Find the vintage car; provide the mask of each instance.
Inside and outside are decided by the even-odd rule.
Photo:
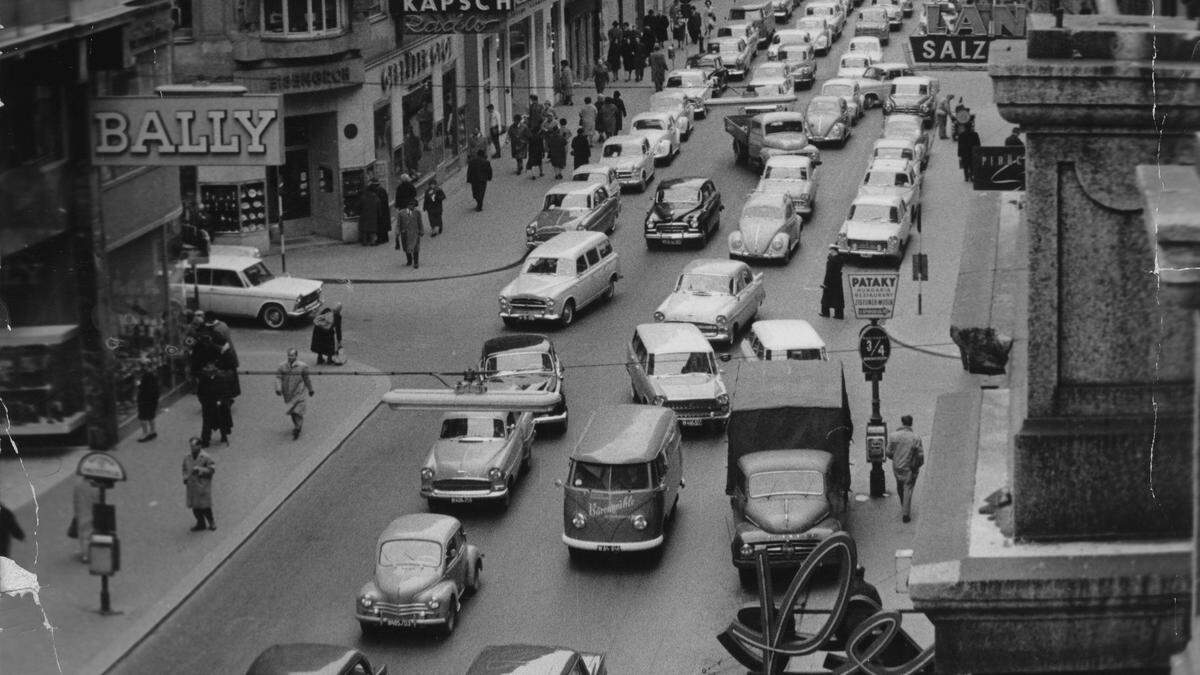
[[[883,48],[880,39],[870,36],[856,36],[851,39],[844,54],[858,54],[868,56],[873,64],[880,63],[883,59]]]
[[[700,53],[687,57],[687,68],[699,70],[705,74],[711,84],[713,98],[720,97],[728,87],[728,72],[724,64],[723,58],[718,53]]]
[[[517,480],[529,467],[532,457],[532,445],[535,431],[532,413],[474,412],[446,412],[442,417],[439,437],[429,452],[420,473],[420,492],[432,512],[442,509],[448,504],[462,504],[478,502],[493,502],[507,510]]]
[[[695,242],[701,249],[720,226],[720,212],[724,209],[720,195],[711,179],[704,177],[681,177],[662,181],[659,185],[652,204],[644,219],[644,236],[648,249],[659,245],[670,246],[680,246],[687,242]]]
[[[777,30],[767,51],[767,56],[769,60],[777,60],[779,51],[789,46],[812,45],[812,41],[808,31],[794,28],[786,28]]]
[[[757,193],[778,193],[786,195],[791,201],[795,212],[802,217],[810,218],[814,209],[818,182],[816,168],[811,159],[805,156],[777,155],[768,159],[755,191]]]
[[[272,645],[259,654],[247,670],[246,675],[309,675],[315,673],[321,673],[327,675],[388,675],[387,665],[381,665],[377,668],[373,667],[367,657],[356,649],[334,645],[311,643],[291,643]]]
[[[789,45],[777,51],[777,60],[786,65],[794,80],[797,88],[810,89],[815,84],[817,64],[812,46],[804,43],[803,45]]]
[[[561,399],[554,410],[544,413],[535,413],[533,419],[535,426],[552,426],[557,433],[565,432],[568,425],[568,411],[564,383],[564,368],[550,339],[545,335],[525,333],[503,335],[486,340],[483,345],[479,365],[480,372],[486,374],[486,380],[489,391],[517,390],[522,391],[547,391],[557,393]]]
[[[903,10],[899,5],[887,0],[880,0],[878,6],[885,10],[888,20],[889,30],[893,32],[899,31],[903,24]]]
[[[855,197],[834,243],[841,254],[865,257],[889,257],[901,262],[913,224],[914,214],[897,195],[860,195]]]
[[[652,112],[665,112],[674,116],[681,140],[688,140],[691,134],[698,104],[694,104],[686,93],[677,90],[656,92],[650,96],[648,108]]]
[[[615,292],[615,284],[620,275],[618,257],[607,237],[601,233],[571,231],[562,233],[530,252],[517,278],[504,287],[499,295],[500,315],[507,326],[515,326],[521,321],[558,321],[564,328],[573,322],[577,311],[596,301],[611,299]]]
[[[781,192],[753,192],[745,201],[738,224],[738,229],[730,234],[728,240],[729,258],[734,259],[770,260],[788,262],[800,247],[800,235],[804,219],[797,213],[789,195]]]
[[[840,146],[844,146],[850,137],[854,118],[845,97],[833,95],[819,95],[811,98],[805,111],[805,124],[810,141],[814,143],[836,143]]]
[[[567,181],[552,186],[545,194],[542,210],[526,228],[526,246],[532,248],[565,231],[586,230],[613,233],[622,207],[618,193],[610,193],[602,184]]]
[[[580,652],[570,648],[524,644],[510,644],[484,647],[468,668],[466,675],[607,675],[604,653]]]
[[[881,105],[891,93],[892,81],[897,78],[910,75],[914,72],[908,64],[900,62],[887,62],[885,63],[874,63],[868,68],[857,79],[866,109]]]
[[[719,55],[726,69],[727,77],[742,79],[748,71],[755,52],[755,46],[753,42],[741,37],[714,38],[706,43],[707,53]]]
[[[921,223],[923,176],[916,164],[908,160],[896,159],[872,159],[858,190],[858,195],[897,195],[914,213],[914,220],[917,224]]]
[[[684,322],[694,324],[708,341],[734,344],[741,329],[752,321],[765,299],[763,273],[754,274],[744,262],[714,259],[697,259],[688,264],[678,278],[673,291],[659,306],[652,316],[656,322]]]
[[[791,20],[794,7],[792,0],[772,0],[772,13],[776,22],[781,24],[786,23]]]
[[[771,0],[753,0],[735,5],[729,9],[728,18],[730,22],[744,22],[753,24],[757,32],[757,42],[752,44],[758,49],[765,48],[772,38],[775,28],[775,24],[772,14],[773,10]]]
[[[844,529],[840,518],[845,512],[845,503],[831,477],[834,463],[832,454],[817,448],[763,450],[742,455],[737,460],[738,478],[730,498],[734,524],[734,535],[731,541],[731,557],[743,586],[752,587],[756,580],[755,551],[765,547],[771,567],[799,566],[824,538]]]
[[[639,192],[644,191],[649,182],[654,179],[656,164],[653,149],[647,139],[639,136],[619,135],[608,138],[602,145],[600,164],[613,167],[616,171],[617,178],[622,187],[636,186]]]
[[[873,146],[871,159],[899,159],[912,162],[923,170],[924,166],[924,158],[920,151],[920,146],[915,145],[911,140],[895,138],[884,138],[876,141]]]
[[[911,141],[918,149],[918,153],[921,159],[921,167],[923,171],[926,167],[933,147],[933,137],[920,116],[908,114],[895,113],[885,117],[881,137],[885,139],[899,139]]]
[[[656,163],[661,164],[670,164],[679,153],[681,148],[680,134],[674,115],[668,112],[642,112],[633,116],[630,121],[629,135],[640,136],[649,139]]]
[[[844,30],[846,19],[845,13],[840,3],[835,0],[819,0],[815,2],[809,2],[805,7],[805,15],[825,18],[828,22],[832,42],[840,39]]]
[[[601,184],[610,194],[621,195],[621,186],[617,178],[616,170],[612,167],[594,163],[590,163],[579,166],[572,171],[571,180],[576,182]]]
[[[795,29],[804,32],[808,37],[816,54],[822,56],[827,54],[833,42],[832,30],[828,19],[823,16],[808,16],[800,18],[796,23]]]
[[[259,248],[255,246],[218,244],[211,244],[208,248],[208,253],[209,257],[213,256],[224,257],[240,257],[261,259],[262,256]]]
[[[193,266],[184,261],[180,263],[182,283],[172,283],[172,294],[180,300],[198,298],[200,309],[222,316],[254,318],[270,329],[282,329],[289,320],[313,315],[322,307],[322,281],[289,276],[275,277],[263,261],[258,258],[210,255],[208,262]]]
[[[835,78],[859,78],[872,63],[871,58],[865,54],[851,53],[844,53],[839,59],[838,67]]]
[[[714,93],[716,76],[706,74],[703,70],[696,68],[670,70],[666,75],[664,85],[664,90],[682,92],[687,100],[692,106],[695,115],[706,118],[708,104]]]
[[[554,482],[563,489],[562,540],[574,561],[586,552],[619,553],[648,551],[657,556],[671,530],[667,525],[675,517],[680,489],[684,488],[681,434],[675,412],[662,406],[623,404],[602,407],[594,412],[570,454],[567,479]]]
[[[719,39],[731,37],[745,39],[750,45],[757,45],[759,41],[759,34],[758,25],[743,21],[725,23],[717,27],[715,37]]]
[[[828,356],[825,343],[809,322],[803,320],[787,319],[754,321],[742,343],[742,354],[745,358],[753,360],[827,360]]]
[[[935,111],[940,85],[938,79],[922,76],[898,77],[892,81],[890,94],[883,105],[883,114],[903,113],[919,115],[925,122],[926,126],[932,126],[935,118]]]
[[[685,426],[701,426],[706,422],[718,427],[729,416],[728,396],[713,349],[692,323],[667,323],[639,324],[627,349],[627,365],[635,402],[662,406],[673,410],[680,423]]]
[[[863,7],[855,26],[855,36],[869,36],[877,38],[882,45],[890,44],[890,30],[887,13],[883,8],[875,6]],[[882,60],[881,53],[877,60]]]
[[[786,64],[778,61],[770,61],[761,63],[755,67],[750,78],[745,84],[743,96],[774,96],[792,94],[796,88],[796,84]]]
[[[454,631],[464,598],[472,594],[480,587],[483,555],[476,546],[468,543],[460,520],[447,515],[421,513],[401,516],[392,521],[379,537],[376,545],[374,578],[360,589],[356,604],[356,617],[365,635],[381,628],[437,627],[447,636]]]
[[[915,3],[911,0],[899,0],[899,4],[901,8],[903,17],[909,17],[913,16]]]
[[[863,117],[865,108],[861,92],[861,86],[859,80],[846,78],[832,78],[824,82],[820,91],[821,95],[838,96],[845,100],[850,113],[851,124],[855,125]]]

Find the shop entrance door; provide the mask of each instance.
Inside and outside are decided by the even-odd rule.
[[[285,150],[285,163],[282,169],[282,193],[283,219],[290,220],[309,217],[311,212],[310,177],[309,153],[307,148]]]

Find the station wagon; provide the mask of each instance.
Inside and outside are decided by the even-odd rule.
[[[565,327],[573,323],[577,311],[596,301],[611,299],[615,292],[615,284],[620,275],[618,257],[607,236],[601,233],[570,231],[558,235],[531,251],[516,279],[506,285],[499,295],[500,315],[507,326],[514,326],[523,321],[556,321]]]

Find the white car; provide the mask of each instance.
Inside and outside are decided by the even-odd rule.
[[[914,220],[920,225],[921,218],[922,174],[913,161],[900,159],[875,159],[870,162],[858,191],[858,195],[897,195],[914,213]]]
[[[616,171],[613,167],[594,163],[590,163],[579,166],[572,171],[571,180],[575,182],[596,183],[603,185],[609,194],[619,196],[621,192],[621,186],[617,178]]]
[[[822,16],[807,16],[798,20],[795,26],[796,30],[803,31],[808,37],[817,55],[827,55],[833,41],[832,31],[828,19]]]
[[[809,31],[796,28],[789,28],[787,29],[780,29],[776,31],[771,43],[767,50],[768,59],[773,60],[777,60],[779,51],[789,46],[808,45],[812,45],[812,40]]]
[[[872,64],[872,60],[868,55],[851,52],[847,52],[840,57],[836,76],[838,78],[858,78],[862,77],[864,73]]]
[[[173,295],[183,298],[199,298],[199,309],[227,316],[256,318],[269,328],[280,329],[290,320],[311,315],[321,307],[322,281],[296,277],[276,277],[259,258],[210,255],[208,262],[193,266],[185,262],[180,263],[183,282],[172,284]]]
[[[743,356],[750,360],[828,360],[826,344],[809,322],[802,320],[777,319],[754,321],[741,344]]]
[[[725,66],[729,77],[744,77],[749,68],[755,52],[754,42],[748,41],[745,37],[718,37],[709,41],[706,46],[708,53],[720,55]]]
[[[626,135],[619,135],[608,138],[602,146],[600,164],[613,167],[616,172],[617,178],[622,187],[637,186],[639,192],[644,191],[647,185],[655,178],[655,156],[648,139],[640,136]]]
[[[859,195],[854,200],[835,240],[835,245],[841,254],[865,257],[890,257],[898,262],[902,261],[913,223],[913,215],[901,198],[895,195]]]
[[[910,140],[898,138],[881,138],[874,143],[870,160],[879,159],[896,159],[910,161],[923,171],[925,167],[921,147]]]
[[[506,326],[513,327],[524,321],[555,321],[565,328],[573,323],[577,311],[594,302],[610,300],[615,293],[615,285],[620,276],[619,258],[607,236],[600,232],[584,231],[566,231],[555,236],[529,253],[517,277],[503,288],[499,295],[499,314]]]
[[[670,112],[644,112],[636,115],[630,120],[630,135],[643,137],[650,141],[651,146],[656,162],[660,164],[669,164],[679,154],[681,147],[680,135],[675,118]]]
[[[690,101],[688,95],[678,90],[664,91],[651,94],[648,107],[650,112],[665,112],[674,116],[681,140],[685,141],[689,139],[692,131],[692,126],[697,106]]]
[[[796,211],[801,217],[811,217],[815,203],[817,184],[817,171],[812,159],[806,156],[788,155],[775,155],[767,159],[761,178],[756,188],[756,192],[773,192],[787,195]]]
[[[686,98],[693,106],[694,114],[707,118],[707,106],[713,95],[713,78],[700,69],[678,69],[667,72],[663,90],[682,92]]]
[[[708,341],[735,343],[741,328],[751,323],[765,299],[764,274],[752,272],[745,262],[713,259],[697,259],[689,263],[677,279],[674,289],[654,312],[654,322],[680,322],[694,324]]]
[[[901,29],[903,22],[903,10],[900,5],[889,2],[889,0],[881,0],[878,5],[886,11],[888,17],[889,29],[894,32]]]
[[[883,60],[883,48],[879,38],[871,36],[859,36],[851,39],[848,46],[846,53],[857,54],[869,56],[873,65]]]
[[[746,96],[772,96],[793,94],[796,88],[795,81],[786,63],[775,61],[767,61],[756,66],[749,80],[746,84],[744,94]]]

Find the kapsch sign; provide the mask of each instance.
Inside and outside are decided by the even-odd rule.
[[[154,97],[98,97],[91,101],[92,162],[96,165],[150,165],[154,166],[213,165],[235,165],[258,166],[282,164],[279,96],[257,96],[164,98]]]

